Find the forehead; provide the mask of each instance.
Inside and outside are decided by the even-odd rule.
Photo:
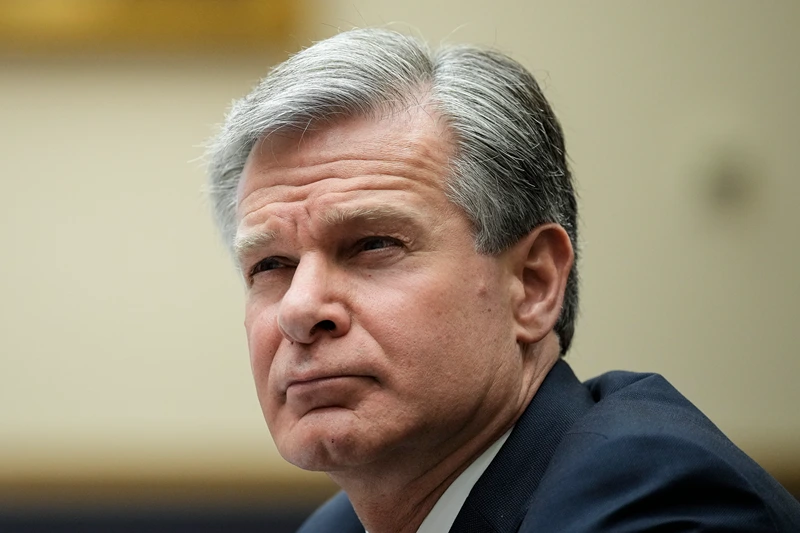
[[[247,159],[238,188],[238,200],[240,215],[254,197],[290,194],[290,187],[296,193],[301,189],[319,182],[353,179],[352,184],[337,184],[344,189],[381,189],[381,184],[391,187],[393,181],[405,181],[394,185],[409,187],[411,183],[443,190],[453,146],[449,131],[434,112],[421,108],[400,111],[382,118],[352,118],[299,133],[274,133],[264,137],[255,144]]]

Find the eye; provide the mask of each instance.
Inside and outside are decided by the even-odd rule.
[[[372,236],[359,240],[356,247],[358,251],[367,251],[378,250],[398,246],[402,246],[402,244],[398,239],[386,236]]]
[[[249,276],[252,279],[256,275],[260,273],[273,270],[287,266],[285,259],[277,257],[267,257],[258,262],[250,269]]]

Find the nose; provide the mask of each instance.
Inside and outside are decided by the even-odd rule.
[[[290,286],[280,302],[278,313],[278,325],[284,337],[290,341],[305,344],[311,344],[323,336],[338,337],[345,335],[350,328],[351,320],[350,314],[341,300],[341,291],[334,286],[335,277],[325,258],[306,257],[296,266]]]

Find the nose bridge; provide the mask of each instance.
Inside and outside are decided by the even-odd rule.
[[[334,275],[333,267],[325,257],[319,254],[307,254],[296,266],[291,283],[280,303],[278,317],[278,324],[284,336],[292,341],[306,344],[325,334],[336,336],[344,334],[349,327],[349,316],[342,303],[337,297],[332,282]]]
[[[294,291],[309,298],[322,298],[324,293],[324,287],[327,275],[326,271],[328,267],[327,262],[321,254],[315,253],[306,253],[301,259],[296,266],[289,291]]]

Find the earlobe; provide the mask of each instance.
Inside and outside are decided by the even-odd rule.
[[[511,250],[516,285],[517,289],[514,304],[514,312],[517,328],[517,339],[519,343],[532,344],[540,341],[554,328],[560,314],[567,280],[574,260],[574,252],[568,235],[562,226],[552,223],[538,226],[513,246]]]

